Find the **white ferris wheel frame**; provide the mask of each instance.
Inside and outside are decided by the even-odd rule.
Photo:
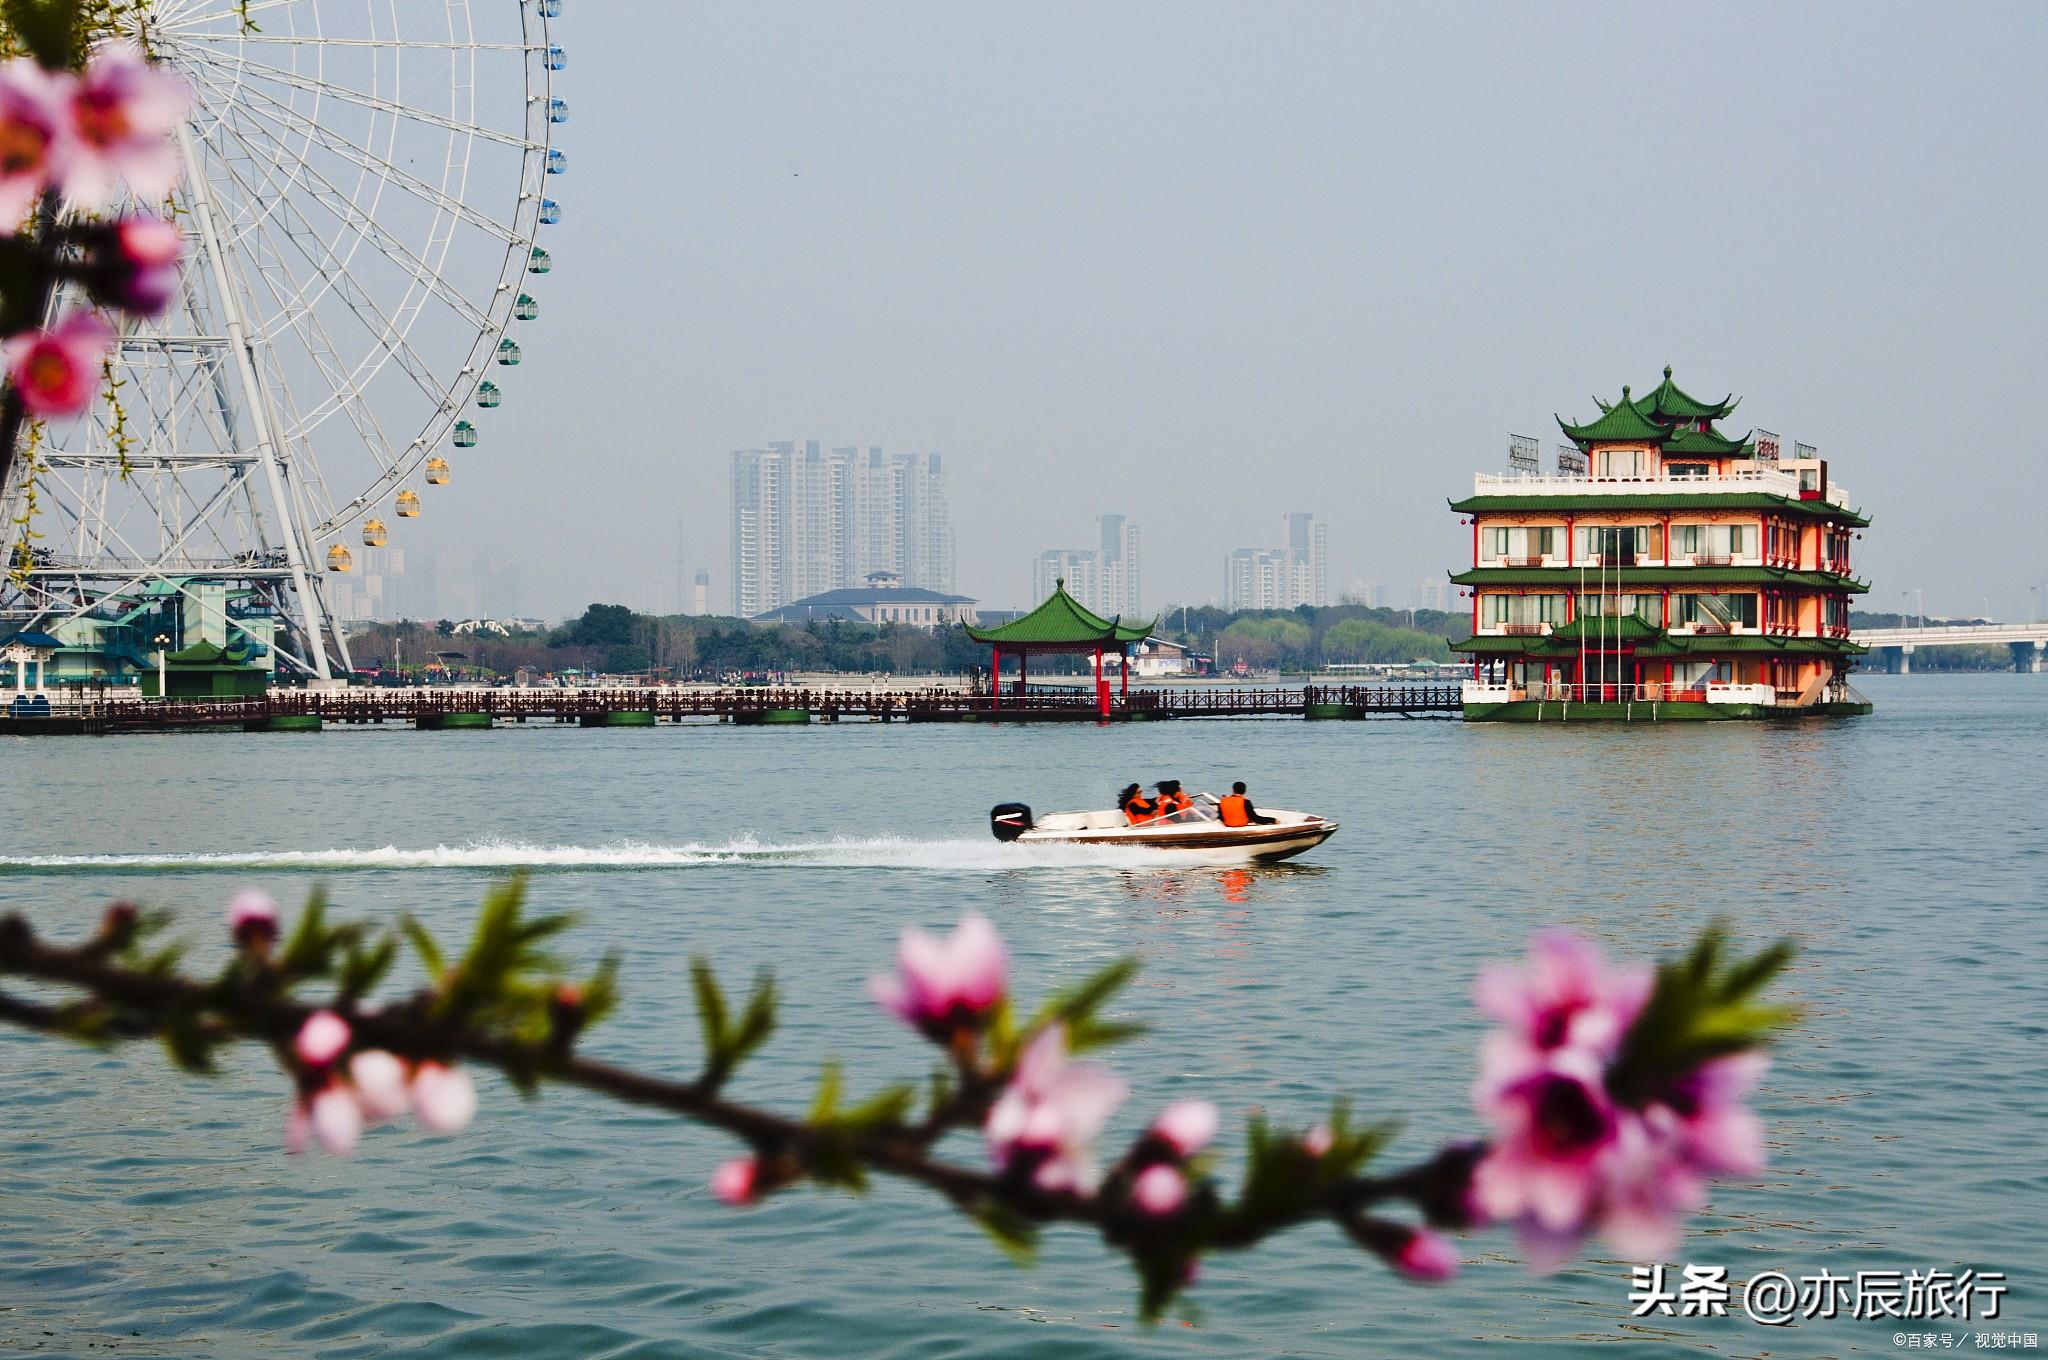
[[[413,478],[463,421],[513,325],[523,275],[546,268],[539,240],[547,174],[561,168],[553,137],[560,52],[549,30],[561,0],[248,0],[246,33],[238,0],[157,0],[138,17],[139,36],[193,87],[194,111],[177,135],[187,174],[173,201],[189,237],[182,313],[123,334],[117,375],[140,394],[145,419],[124,448],[106,411],[56,433],[0,499],[12,562],[33,474],[46,547],[0,603],[0,613],[45,629],[133,600],[139,590],[187,594],[196,582],[228,582],[264,596],[294,635],[261,639],[305,674],[326,679],[351,661],[326,601],[321,557]],[[526,78],[519,127],[500,126],[479,114],[478,59],[517,60]],[[471,168],[482,143],[516,153],[519,171],[512,207],[473,201]],[[473,250],[500,250],[495,284],[482,296],[447,277],[457,238]],[[408,50],[447,63],[445,99],[409,101],[402,81]],[[444,138],[439,169],[397,163],[401,135]],[[479,40],[476,13],[504,21],[517,10],[516,42]],[[443,40],[400,35],[424,14],[442,20]],[[371,89],[328,67],[369,61]],[[363,16],[371,31],[348,36],[344,20]],[[424,240],[406,233],[424,209]],[[207,420],[213,428],[195,440],[186,427]]]

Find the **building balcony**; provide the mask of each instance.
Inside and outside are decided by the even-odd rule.
[[[1477,473],[1474,479],[1474,495],[1618,496],[1665,495],[1679,497],[1728,494],[1732,492],[1759,492],[1791,499],[1821,499],[1816,492],[1802,491],[1799,476],[1775,468],[1759,467],[1737,470],[1718,477],[1646,477],[1642,478],[1576,477],[1539,473]],[[1824,499],[1828,503],[1848,508],[1848,493],[1839,485],[1831,485]]]
[[[1497,625],[1499,636],[1546,636],[1552,631],[1552,624],[1545,622],[1509,622]]]
[[[1724,567],[1735,564],[1735,558],[1729,553],[1705,553],[1697,552],[1687,555],[1687,564],[1694,566],[1711,566]]]

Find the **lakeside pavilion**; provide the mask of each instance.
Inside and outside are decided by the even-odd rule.
[[[1128,697],[1130,647],[1147,639],[1157,619],[1127,626],[1120,617],[1106,619],[1085,608],[1066,591],[1063,578],[1059,578],[1052,595],[1027,614],[1006,623],[986,629],[968,625],[965,630],[974,641],[991,646],[995,712],[1002,709],[1002,662],[1006,651],[1018,657],[1018,671],[1015,694],[1019,708],[1027,704],[1028,660],[1034,654],[1080,654],[1093,656],[1096,711],[1104,720],[1111,716],[1110,688],[1104,676],[1103,659],[1107,652],[1120,657],[1121,699]]]
[[[1590,423],[1556,422],[1573,446],[1560,448],[1556,474],[1538,470],[1534,440],[1525,440],[1510,474],[1478,474],[1471,497],[1450,503],[1472,526],[1472,564],[1450,578],[1472,596],[1471,635],[1450,645],[1474,660],[1464,706],[1467,718],[1540,720],[1544,701],[1588,705],[1573,715],[1629,717],[1628,704],[1654,703],[1665,717],[1753,717],[1869,711],[1847,686],[1847,675],[1864,649],[1850,641],[1849,600],[1869,588],[1851,572],[1851,542],[1869,522],[1830,481],[1827,461],[1802,444],[1786,459],[1774,434],[1724,435],[1715,424],[1736,409],[1737,398],[1703,401],[1678,388],[1667,365],[1662,383],[1640,399],[1628,387]]]

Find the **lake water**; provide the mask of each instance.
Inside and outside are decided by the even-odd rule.
[[[2048,1007],[2048,676],[1860,678],[1877,715],[1822,725],[1470,726],[1441,722],[1186,722],[1109,727],[511,728],[483,734],[383,730],[0,741],[0,904],[51,932],[83,931],[117,895],[177,909],[184,933],[216,950],[221,903],[246,883],[293,903],[324,883],[345,911],[378,919],[408,910],[455,934],[496,871],[530,862],[535,905],[581,913],[572,954],[627,950],[622,1011],[588,1039],[590,1053],[685,1076],[697,1061],[685,960],[706,951],[734,983],[773,963],[787,992],[782,1028],[733,1093],[794,1106],[832,1055],[861,1087],[925,1072],[928,1054],[862,993],[907,921],[937,928],[978,907],[1006,934],[1028,996],[1130,951],[1145,962],[1123,1010],[1155,1028],[1112,1056],[1134,1091],[1112,1134],[1127,1135],[1164,1101],[1194,1094],[1305,1125],[1347,1092],[1363,1114],[1405,1118],[1396,1159],[1472,1131],[1473,971],[1546,924],[1567,923],[1635,956],[1676,945],[1718,914],[1750,945],[1789,934],[1803,949],[1786,989],[1808,1012],[1760,1093],[1773,1164],[1758,1183],[1720,1183],[1675,1260],[1792,1274],[1971,1267],[2010,1274],[2004,1321],[1935,1331],[2048,1330],[2048,1180],[2041,1145]],[[1893,1352],[1895,1322],[1835,1320],[1766,1329],[1742,1317],[1630,1321],[1627,1265],[1602,1258],[1533,1278],[1500,1232],[1465,1237],[1466,1274],[1444,1290],[1404,1286],[1322,1224],[1206,1265],[1196,1321],[1140,1327],[1128,1270],[1087,1233],[1057,1230],[1027,1271],[923,1192],[886,1184],[864,1199],[800,1189],[748,1213],[721,1208],[703,1187],[730,1140],[568,1090],[526,1103],[488,1077],[476,1125],[454,1139],[377,1130],[348,1161],[280,1154],[285,1083],[253,1052],[212,1081],[178,1075],[148,1046],[105,1053],[0,1032],[0,1354],[85,1356],[1287,1356],[1632,1354],[1825,1355]],[[997,847],[985,830],[989,804],[1018,797],[1042,809],[1100,804],[1127,781],[1171,776],[1211,789],[1243,776],[1263,801],[1329,812],[1345,829],[1304,861],[1248,874],[1135,867]]]

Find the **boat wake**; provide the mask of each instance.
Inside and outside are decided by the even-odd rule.
[[[773,844],[744,837],[723,843],[670,845],[625,841],[597,846],[557,845],[498,839],[413,849],[396,847],[173,853],[0,856],[0,876],[88,873],[103,875],[171,873],[330,872],[422,869],[643,872],[715,866],[752,866],[829,869],[890,869],[950,873],[1161,867],[1158,855],[1131,848],[1064,845],[1008,845],[982,840],[918,840],[896,837],[845,838]]]

